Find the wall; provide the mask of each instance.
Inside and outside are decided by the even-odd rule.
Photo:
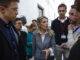
[[[20,0],[19,7],[19,12],[18,17],[22,16],[23,15],[26,17],[27,21],[27,25],[30,25],[32,21],[32,19],[37,19],[37,18],[39,15],[38,9],[38,5],[40,5],[44,10],[44,16],[48,17],[49,21],[49,27],[51,25],[51,21],[57,17],[58,16],[57,9],[58,5],[62,3],[65,3],[67,5],[68,9],[67,8],[68,11],[66,15],[68,16],[68,13],[70,9],[70,7],[74,2],[74,0]]]

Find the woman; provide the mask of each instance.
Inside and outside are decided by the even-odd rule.
[[[33,43],[32,47],[33,45],[33,50],[34,60],[53,60],[54,58],[55,42],[54,34],[48,27],[48,18],[44,17],[40,17],[37,19],[38,29],[35,33],[34,31],[33,37],[32,40],[33,38],[32,45]]]
[[[36,29],[37,28],[36,24],[31,24],[29,28],[28,27],[27,38],[27,44],[26,48],[27,60],[30,60],[28,59],[32,58],[32,37],[33,33]]]

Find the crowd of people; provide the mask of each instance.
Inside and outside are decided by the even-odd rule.
[[[34,57],[34,60],[63,60],[61,59],[66,60],[80,60],[80,49],[79,51],[80,47],[79,44],[80,46],[80,0],[75,0],[74,5],[72,5],[70,10],[69,13],[69,17],[65,16],[65,15],[67,11],[67,6],[64,4],[60,4],[58,7],[58,12],[59,16],[55,19],[52,21],[51,26],[52,27],[48,26],[48,18],[44,16],[40,17],[36,18],[38,19],[33,19],[31,25],[29,26],[25,25],[27,24],[27,21],[25,17],[24,16],[22,17],[17,18],[16,15],[17,17],[18,11],[18,6],[19,0],[0,0],[0,59],[3,60],[30,60],[30,58]]]

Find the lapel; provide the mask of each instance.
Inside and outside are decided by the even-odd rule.
[[[43,49],[43,45],[42,41],[41,34],[37,34],[36,37],[37,46],[41,49]]]
[[[43,44],[44,49],[45,48],[47,43],[50,41],[50,36],[49,38],[48,32],[45,36]]]
[[[6,33],[4,31],[5,28],[3,26],[1,22],[0,23],[0,30],[3,34],[4,36],[3,37],[5,38],[9,45],[11,49],[13,49],[12,46],[8,40],[7,36],[5,35]]]

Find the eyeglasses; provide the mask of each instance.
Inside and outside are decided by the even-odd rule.
[[[18,11],[18,8],[10,8],[14,11]]]
[[[8,8],[6,9],[12,10],[17,12],[18,10],[18,8]]]

